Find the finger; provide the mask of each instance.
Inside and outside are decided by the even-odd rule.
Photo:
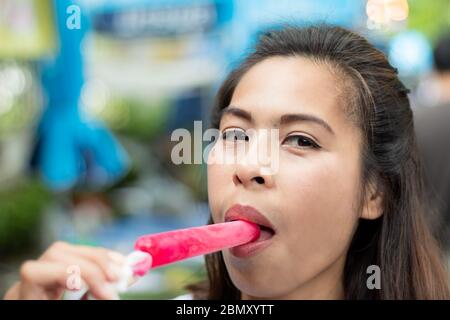
[[[84,257],[99,265],[107,276],[108,281],[117,281],[122,267],[125,262],[125,257],[118,253],[106,249],[86,246],[74,245],[62,242],[58,242],[53,245],[43,257],[45,259],[49,258],[53,261],[63,253],[65,254],[70,253]]]
[[[84,258],[89,260],[100,267],[103,271],[108,281],[114,282],[119,280],[120,274],[126,260],[124,256],[116,252],[111,251],[104,248],[100,248],[84,246],[71,246],[67,249],[71,252]]]
[[[20,270],[20,275],[23,282],[38,286],[41,286],[45,288],[61,287],[66,288],[66,282],[67,278],[66,267],[62,264],[52,262],[38,261],[34,260],[30,260],[23,264]]]
[[[67,251],[64,256],[59,256],[57,262],[65,264],[68,273],[72,273],[79,276],[85,283],[94,297],[98,299],[117,299],[117,293],[108,281],[107,276],[99,265],[76,254]],[[51,255],[48,259],[55,259]],[[73,289],[69,287],[68,289]]]

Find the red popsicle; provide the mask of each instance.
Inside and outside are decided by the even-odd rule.
[[[150,253],[153,259],[152,268],[164,265],[185,259],[214,252],[244,244],[258,239],[260,232],[259,226],[253,223],[240,220],[215,224],[198,227],[189,228],[154,234],[140,237],[135,244],[135,249]]]

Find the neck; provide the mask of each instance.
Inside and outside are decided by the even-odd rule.
[[[327,268],[313,278],[302,284],[291,291],[279,296],[264,298],[252,296],[242,293],[242,300],[264,300],[262,299],[281,300],[337,300],[344,299],[343,276],[343,272],[345,261],[345,255],[342,255],[340,258]]]

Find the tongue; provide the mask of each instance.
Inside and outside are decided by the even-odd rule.
[[[273,235],[273,233],[267,229],[265,228],[260,228],[260,235],[257,241],[263,241],[268,239],[272,237]]]

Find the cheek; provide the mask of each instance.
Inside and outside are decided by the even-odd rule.
[[[285,234],[292,250],[305,253],[298,256],[307,256],[313,260],[323,261],[343,253],[346,249],[351,239],[358,217],[355,205],[357,201],[359,174],[358,165],[356,161],[352,163],[344,161],[335,154],[330,153],[310,161],[302,158],[295,163],[285,163],[279,178],[283,198],[292,200],[284,202],[284,207],[281,212],[288,213],[284,222],[287,231]],[[287,167],[290,171],[284,171]]]
[[[209,205],[213,219],[215,223],[221,221],[221,210],[226,207],[224,201],[229,198],[229,184],[232,179],[233,169],[232,171],[232,166],[223,164],[212,163],[208,162],[207,170],[207,174],[208,198]]]

